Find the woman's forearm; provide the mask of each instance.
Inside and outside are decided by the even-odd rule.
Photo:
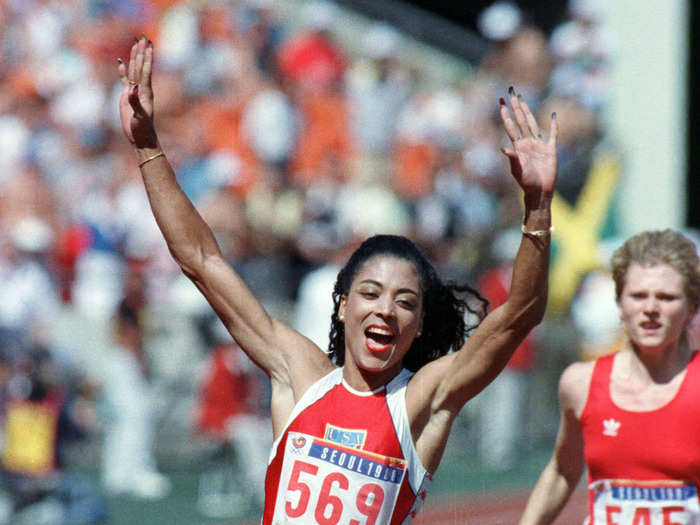
[[[552,459],[544,470],[530,496],[520,521],[518,525],[543,525],[551,523],[555,520],[570,497],[579,479],[568,479],[558,471]]]
[[[166,156],[158,144],[153,147],[137,149],[137,158],[150,205],[156,221],[174,258],[187,275],[196,275],[207,256],[219,254],[219,248],[209,227],[179,185],[174,172]]]
[[[514,318],[517,325],[522,325],[526,333],[539,323],[544,315],[546,307],[548,290],[548,275],[550,252],[551,230],[551,195],[531,198],[525,197],[525,217],[522,225],[523,233],[520,247],[514,261],[511,284],[508,302],[508,308],[515,313]]]

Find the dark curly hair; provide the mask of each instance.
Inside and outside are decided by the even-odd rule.
[[[341,298],[348,294],[353,280],[364,263],[369,259],[378,255],[388,255],[411,262],[417,270],[423,295],[423,309],[424,315],[421,336],[415,339],[403,360],[403,367],[415,372],[429,362],[460,348],[471,331],[476,328],[485,315],[488,303],[478,292],[469,286],[442,282],[435,269],[414,243],[405,237],[393,235],[376,235],[365,240],[350,257],[339,273],[333,291],[334,310],[331,321],[329,353],[331,359],[337,366],[343,366],[345,359],[345,341],[344,324],[339,320],[338,315]],[[467,325],[465,318],[466,311],[476,315],[479,320],[473,325]],[[457,295],[468,294],[477,301],[478,307],[473,307],[468,300],[460,299]]]

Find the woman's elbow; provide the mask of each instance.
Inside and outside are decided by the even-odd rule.
[[[222,260],[221,253],[217,251],[213,252],[206,252],[200,249],[194,248],[195,249],[181,250],[177,252],[170,250],[174,260],[184,274],[189,278],[196,281],[201,279],[208,272],[208,268],[212,268],[218,265]]]
[[[542,297],[537,297],[530,301],[520,308],[514,309],[510,317],[512,320],[512,325],[517,332],[527,334],[544,320],[547,305],[546,296]]]

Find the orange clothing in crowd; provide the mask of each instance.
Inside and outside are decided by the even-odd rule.
[[[223,107],[214,99],[203,104],[201,109],[202,121],[206,124],[204,133],[206,144],[206,149],[210,151],[225,151],[234,153],[241,162],[241,167],[234,184],[237,191],[244,197],[255,185],[259,181],[262,168],[262,163],[248,142],[242,130],[241,122],[246,101],[241,101],[233,107]]]
[[[352,150],[346,103],[341,94],[329,92],[330,93],[310,93],[302,97],[299,103],[302,116],[302,123],[291,164],[292,182],[299,186],[307,186],[317,181],[319,177],[328,172],[326,164],[347,161]]]
[[[437,147],[427,142],[417,143],[399,142],[394,149],[394,172],[392,180],[393,189],[401,196],[412,201],[427,195],[433,191],[433,179],[434,165],[438,152]]]

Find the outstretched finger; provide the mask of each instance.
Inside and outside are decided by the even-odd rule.
[[[553,112],[551,116],[550,122],[549,137],[548,143],[556,146],[557,141],[558,129],[558,123],[557,119],[556,112]]]
[[[118,66],[118,71],[120,82],[122,86],[122,87],[126,87],[128,84],[127,72],[126,67],[121,58],[117,58]]]
[[[127,72],[127,77],[128,83],[133,85],[137,83],[136,72],[135,70],[136,66],[136,57],[138,44],[137,40],[131,47],[129,60]]]
[[[152,86],[151,80],[152,76],[153,52],[153,48],[152,43],[153,42],[149,41],[145,49],[144,54],[143,64],[141,76],[141,83],[150,90]]]
[[[538,138],[542,138],[541,132],[537,122],[528,105],[524,100],[520,100],[520,104],[525,115],[528,127],[529,132],[533,137]]]
[[[519,135],[520,137],[524,137],[529,134],[529,129],[526,117],[524,112],[521,106],[521,99],[520,95],[515,95],[513,88],[511,87],[509,90],[509,94],[511,95],[510,102],[514,117],[520,132]]]
[[[500,110],[500,114],[503,126],[511,142],[514,142],[519,139],[520,136],[519,131],[515,123],[511,117],[511,114],[503,98],[499,99]]]
[[[139,40],[136,45],[137,50],[135,58],[135,77],[134,79],[136,83],[141,83],[143,79],[143,69],[145,50],[145,36],[142,36]]]

